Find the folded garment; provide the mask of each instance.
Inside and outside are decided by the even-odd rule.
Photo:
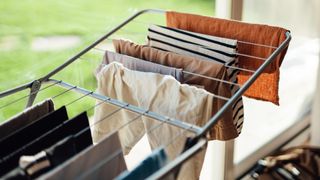
[[[274,48],[245,43],[242,42],[247,42],[277,47],[285,40],[286,36],[285,34],[288,30],[282,28],[264,25],[246,23],[203,16],[184,13],[172,12],[166,12],[167,27],[176,28],[194,32],[238,40],[238,53],[267,58],[274,50]],[[250,88],[245,93],[246,96],[260,100],[269,101],[278,105],[279,103],[278,87],[279,81],[280,66],[285,55],[287,48],[280,53],[280,54],[265,70]],[[264,61],[244,56],[239,56],[239,66],[246,69],[255,70],[260,67]],[[251,77],[252,73],[243,71],[241,71],[238,76],[238,80],[240,84],[243,84]]]
[[[213,61],[227,65],[227,73],[230,81],[236,84],[238,84],[237,78],[238,70],[236,69],[238,64],[236,55],[236,51],[237,41],[230,39],[216,37],[177,29],[154,25],[151,25],[148,30],[148,45],[152,47],[172,52],[179,54],[193,57],[206,60]],[[242,128],[244,117],[244,111],[242,97],[236,99],[236,103],[233,104],[233,119],[234,123],[237,127],[238,134],[240,133]],[[233,96],[239,89],[239,86],[235,85],[231,85],[231,92]]]
[[[26,126],[34,121],[38,120],[41,117],[53,111],[54,111],[54,105],[52,100],[51,99],[47,99],[47,100],[40,102],[33,106],[26,109],[22,112],[7,120],[1,124],[0,125],[0,139],[2,139],[13,133]]]
[[[120,40],[114,40],[113,42],[116,52],[139,58],[156,63],[177,68],[180,68],[184,70],[184,83],[190,84],[194,85],[195,84],[203,86],[205,90],[214,94],[225,97],[230,97],[231,95],[230,85],[225,83],[189,74],[188,75],[185,71],[199,74],[211,77],[228,81],[228,77],[226,69],[222,64],[217,63],[213,61],[205,61],[194,58],[160,50],[147,46],[137,45],[128,41]],[[222,117],[210,131],[208,138],[211,140],[217,139],[220,140],[227,140],[235,138],[238,136],[237,126],[237,122],[233,122],[233,113],[232,108],[228,108]],[[214,107],[212,107],[212,115],[219,111],[226,101],[218,98],[214,98],[213,101]]]
[[[125,102],[162,115],[178,119],[184,122],[200,126],[203,126],[210,118],[212,114],[213,102],[214,95],[202,89],[180,83],[171,76],[154,73],[149,73],[129,70],[117,62],[113,62],[103,67],[97,75],[98,86],[97,93]],[[166,149],[168,157],[172,159],[179,155],[182,150],[186,138],[178,135],[194,135],[189,132],[180,128],[137,114],[124,111],[120,111],[111,115],[109,114],[120,108],[112,109],[105,102],[95,108],[94,118],[92,124],[97,123],[92,129],[94,141],[100,140],[103,136],[120,127],[124,127],[119,131],[121,142],[123,148],[128,151],[130,147],[136,144],[146,132],[152,149],[155,149],[163,145],[171,144]],[[180,179],[195,179],[199,177],[204,157],[204,152],[200,155],[186,163],[181,171]],[[104,121],[99,121],[105,117],[109,118]],[[176,137],[174,143],[169,142]]]

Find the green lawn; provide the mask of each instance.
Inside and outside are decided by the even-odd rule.
[[[75,54],[138,10],[149,8],[154,8],[171,10],[208,15],[214,15],[214,4],[213,0],[154,0],[150,1],[134,0],[71,0],[67,1],[47,0],[1,0],[0,7],[0,92],[16,86],[20,84],[28,82],[42,76],[62,63],[68,58]],[[96,83],[93,73],[103,54],[95,52],[91,52],[54,77],[89,89],[94,91]],[[31,47],[34,38],[55,35],[73,35],[77,36],[81,39],[81,43],[74,47],[61,50],[49,51],[33,51]],[[145,37],[145,31],[149,23],[164,23],[164,15],[145,15],[128,26],[111,38],[124,37],[143,44]],[[27,91],[26,91],[0,99],[0,107],[7,106],[0,109],[0,122],[10,117],[23,109],[26,102],[26,97],[17,103],[6,106],[9,103],[17,99],[26,95]],[[67,107],[70,116],[80,112],[89,108],[95,103],[88,98],[85,98]],[[67,92],[54,100],[57,107],[67,103],[81,96],[71,92]],[[40,101],[47,97],[51,97],[64,90],[55,87],[41,91],[36,101]],[[3,45],[5,41],[12,42],[4,39],[13,39],[13,46],[9,48]]]

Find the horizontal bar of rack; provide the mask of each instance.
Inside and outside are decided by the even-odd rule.
[[[172,118],[165,116],[163,116],[159,114],[154,112],[148,111],[139,107],[128,104],[106,96],[95,93],[86,89],[75,86],[72,85],[62,81],[59,81],[54,79],[50,79],[44,82],[46,82],[57,83],[55,84],[68,89],[72,90],[70,91],[75,91],[84,95],[87,95],[94,98],[98,100],[104,101],[109,103],[123,108],[143,115],[168,124],[173,125],[177,127],[182,128],[196,134],[200,132],[201,128],[195,125],[191,124]]]

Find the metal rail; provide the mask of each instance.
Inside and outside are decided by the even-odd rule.
[[[71,84],[65,82],[52,79],[49,79],[49,80],[45,82],[52,83],[53,83],[64,88],[69,89],[72,91],[78,92],[78,93],[92,97],[98,100],[100,100],[123,108],[137,113],[152,118],[161,122],[164,122],[175,126],[187,130],[196,134],[200,132],[201,128],[195,125],[184,122],[183,121],[168,117],[159,114],[154,112],[148,111],[145,109],[126,103],[120,101],[103,95],[98,94],[83,88],[71,85]]]

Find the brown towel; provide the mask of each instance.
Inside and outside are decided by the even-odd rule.
[[[54,105],[52,100],[51,99],[47,99],[33,106],[26,109],[25,110],[6,121],[1,124],[0,125],[0,139],[4,138],[18,130],[37,120],[41,117],[53,111],[54,111]]]
[[[264,25],[252,24],[235,21],[190,14],[174,12],[166,12],[167,26],[204,34],[205,34],[234,39],[241,41],[249,42],[273,46],[277,47],[285,40],[286,36],[285,34],[288,30],[278,27]],[[279,69],[287,50],[287,48],[280,53],[280,54],[265,70],[261,75],[245,93],[246,96],[260,100],[269,101],[279,106],[278,86],[280,73]],[[246,44],[238,42],[238,53],[267,58],[275,49]],[[252,70],[256,70],[264,61],[262,60],[239,56],[239,65],[240,67]],[[238,77],[238,83],[243,84],[251,77],[252,73],[241,71]]]
[[[213,61],[205,61],[194,58],[176,54],[171,52],[162,51],[148,46],[138,45],[128,41],[120,40],[113,40],[114,47],[116,52],[156,63],[177,68],[180,68],[186,71],[201,74],[206,76],[213,77],[221,79],[228,81],[228,78],[226,69],[224,66]],[[235,126],[233,123],[232,112],[232,108],[229,108],[225,113],[222,119],[220,119],[209,134],[209,139],[227,140],[232,139],[238,136],[238,134]],[[184,83],[190,84],[194,84],[202,86],[208,91],[214,94],[226,97],[231,97],[230,85],[223,83],[184,73]],[[226,101],[220,99],[214,98],[212,103],[216,105],[212,110],[213,114],[214,114],[223,106]]]

